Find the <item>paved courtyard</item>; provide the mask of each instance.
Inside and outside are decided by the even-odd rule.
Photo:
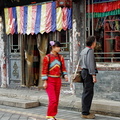
[[[6,106],[0,105],[0,120],[45,120],[46,110],[47,108],[43,106],[38,107],[29,109],[18,108]],[[57,119],[60,120],[84,120],[86,119],[82,119],[80,116],[80,113],[78,112],[67,110],[59,109],[59,114],[58,112]],[[96,115],[96,119],[94,120],[120,120],[120,118],[116,117],[104,116],[100,115]]]

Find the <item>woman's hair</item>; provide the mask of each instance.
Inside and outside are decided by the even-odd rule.
[[[50,46],[53,47],[61,47],[61,45],[59,41],[50,41]]]
[[[50,52],[52,49],[52,47],[61,47],[61,45],[59,41],[50,41],[49,45],[50,43],[49,50]]]
[[[90,45],[91,47],[94,42],[95,42],[96,38],[95,36],[89,36],[86,41],[86,45],[90,47]]]

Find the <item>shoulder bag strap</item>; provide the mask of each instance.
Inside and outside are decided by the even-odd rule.
[[[74,75],[74,78],[76,76],[78,69],[81,59],[81,57],[80,55],[76,68]]]

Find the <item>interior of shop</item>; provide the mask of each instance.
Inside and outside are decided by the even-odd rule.
[[[119,56],[120,57],[119,51],[120,53],[120,15],[115,15],[117,16],[109,16],[101,18],[95,18],[94,21],[95,21],[94,24],[94,29],[95,35],[97,38],[97,48],[96,46],[95,52],[104,52],[109,54],[104,54],[104,58],[106,58],[105,61],[111,61],[112,57],[114,60],[114,62],[119,62],[120,60]],[[101,55],[100,57],[102,57]]]
[[[95,35],[96,37],[97,43],[97,47],[96,45],[95,51],[96,61],[99,62],[120,62],[120,11],[119,13],[120,7],[119,9],[118,3],[120,3],[120,1],[114,1],[110,0],[106,1],[104,0],[98,1],[100,0],[90,1],[88,0],[87,3],[87,10],[86,14],[87,16],[86,21],[87,19],[86,26],[89,28],[86,34],[87,34],[87,36],[91,35]]]

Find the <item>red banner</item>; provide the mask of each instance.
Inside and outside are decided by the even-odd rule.
[[[117,1],[113,2],[109,2],[105,3],[93,4],[87,6],[87,12],[90,13],[94,12],[95,13],[100,13],[107,12],[115,10],[120,9],[120,1]],[[92,10],[93,7],[93,12]]]

